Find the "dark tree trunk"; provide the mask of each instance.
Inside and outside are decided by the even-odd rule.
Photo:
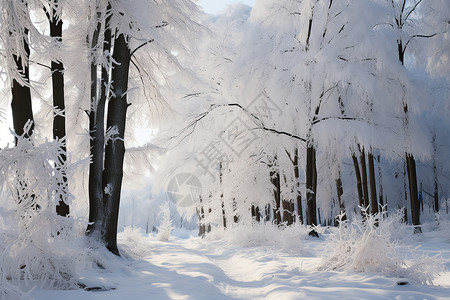
[[[376,188],[375,174],[374,167],[374,158],[372,152],[368,152],[368,165],[369,173],[370,193],[370,198],[371,214],[373,215],[378,213],[378,202]]]
[[[238,223],[239,221],[239,215],[237,213],[237,208],[238,204],[235,198],[232,199],[233,203],[232,201],[233,207],[233,219],[234,223]]]
[[[256,206],[255,211],[255,218],[257,222],[260,222],[261,220],[260,214],[260,210],[258,206]]]
[[[367,170],[365,157],[365,153],[364,146],[361,150],[360,157],[361,164],[362,178],[363,193],[364,197],[363,198],[364,208],[368,208],[369,206],[369,196],[368,187]]]
[[[222,209],[222,215],[223,227],[226,228],[227,228],[227,224],[225,212],[225,206],[223,200],[221,205]]]
[[[420,220],[419,201],[418,197],[417,184],[417,180],[416,165],[414,156],[410,153],[406,153],[406,158],[407,170],[409,185],[409,189],[411,205],[411,210],[412,222],[414,226],[414,233],[421,233]],[[397,41],[398,47],[398,58],[402,65],[404,65],[405,49],[401,39]],[[408,121],[408,113],[409,109],[406,101],[404,99],[403,105],[405,116],[405,123],[407,127]],[[399,29],[403,29],[401,27],[404,21],[401,18],[398,22]]]
[[[23,44],[26,55],[24,62],[21,57],[13,54],[13,59],[15,62],[16,67],[23,79],[24,83],[18,81],[13,78],[12,85],[12,99],[11,103],[13,123],[14,130],[17,135],[29,138],[33,134],[34,128],[34,123],[31,97],[29,73],[28,58],[29,60],[30,50],[27,38],[24,38]],[[24,128],[30,120],[31,125],[25,133]],[[25,34],[28,34],[28,30],[25,30]],[[17,138],[14,139],[17,146]]]
[[[278,168],[277,164],[277,160],[276,156],[273,160],[273,162],[270,166],[271,169],[270,174],[271,182],[273,186],[274,192],[273,191],[274,199],[274,205],[273,211],[274,223],[278,225],[282,222],[281,217],[281,208],[280,210],[281,202],[281,196],[280,175],[278,170],[275,170],[275,168]]]
[[[101,237],[103,233],[102,227],[104,216],[103,185],[104,151],[104,138],[105,130],[104,126],[105,116],[105,109],[109,83],[109,78],[110,70],[102,66],[101,91],[98,96],[98,82],[97,75],[98,67],[94,58],[91,63],[91,109],[89,118],[90,126],[90,148],[91,158],[89,174],[89,224],[86,232],[91,236]],[[103,53],[111,53],[111,48],[112,36],[109,24],[111,16],[109,12],[105,22],[104,40],[103,43]],[[97,47],[100,32],[102,25],[100,21],[101,17],[100,11],[97,15],[98,21],[97,26],[92,39],[91,48]],[[111,9],[109,4],[107,10]]]
[[[204,222],[204,218],[205,216],[202,198],[201,195],[199,199],[200,205],[200,207],[197,207],[196,212],[197,210],[198,222],[198,228],[199,230],[198,235],[202,237],[205,237],[206,233],[206,230]]]
[[[267,222],[271,221],[270,220],[270,216],[271,218],[270,214],[271,210],[270,204],[267,204],[265,207],[265,216],[264,220]]]
[[[341,177],[341,173],[339,172],[338,177],[336,180],[337,199],[338,198],[340,212],[338,213],[342,214],[342,219],[340,220],[344,221],[347,220],[345,205],[344,201],[343,200],[343,186]]]
[[[311,144],[307,146],[306,165],[306,186],[307,192],[306,190],[307,213],[306,217],[307,221],[307,225],[312,226],[317,226],[317,219],[316,196],[317,179],[316,170],[316,158],[315,149],[311,142]],[[308,233],[312,236],[318,237],[317,232],[313,229]]]
[[[223,228],[227,228],[227,224],[225,208],[223,190],[223,169],[222,162],[220,162],[219,165],[219,178],[221,193],[220,197],[222,210]]]
[[[66,134],[65,102],[64,91],[64,67],[62,62],[58,61],[51,61],[53,103],[54,112],[53,127],[53,140],[59,140],[62,144],[62,153],[60,157],[61,163],[63,167],[61,171],[63,175],[63,180],[64,184],[63,188],[64,192],[61,196],[58,204],[56,207],[56,213],[61,216],[68,217],[70,210],[67,201],[68,190],[66,168],[67,161]],[[62,45],[62,34],[63,22],[61,18],[57,16],[56,8],[52,8],[49,17],[50,35],[58,45]],[[57,0],[55,0],[55,5],[59,5]]]
[[[357,183],[357,190],[358,194],[359,206],[362,207],[364,206],[363,193],[362,186],[362,182],[360,170],[358,160],[355,154],[353,152],[352,156],[353,164],[355,170],[355,174]]]
[[[111,77],[113,93],[108,108],[107,127],[109,130],[114,129],[119,132],[107,142],[105,150],[105,164],[103,181],[104,189],[104,204],[105,212],[104,225],[105,235],[104,235],[106,246],[112,253],[119,255],[117,244],[117,228],[123,171],[124,156],[125,152],[124,138],[126,119],[126,112],[129,105],[127,101],[128,80],[130,59],[131,55],[127,40],[122,33],[115,39],[113,55],[113,59],[116,63],[112,71]]]
[[[283,211],[283,222],[287,224],[288,226],[293,224],[293,220],[294,212],[292,204],[291,206],[292,201],[290,200],[285,199],[282,197],[281,196],[281,192],[280,190],[280,194]],[[285,174],[283,174],[283,186],[286,186],[287,179]],[[280,183],[280,187],[281,189],[281,185]]]
[[[303,223],[303,219],[302,202],[300,188],[300,182],[299,161],[298,150],[297,146],[294,150],[294,156],[293,160],[294,170],[294,175],[296,182],[296,198],[297,206],[298,218],[301,223]]]
[[[293,224],[293,221],[291,209],[291,203],[290,201],[282,200],[283,214],[283,222],[286,222],[288,226]]]
[[[436,159],[437,151],[436,138],[436,134],[434,134],[432,139],[433,147],[433,165],[434,185],[434,213],[438,213],[440,209],[439,204],[439,184],[437,168]]]
[[[378,168],[378,174],[379,192],[379,202],[382,208],[386,213],[387,211],[388,210],[384,208],[385,203],[386,204],[384,200],[383,185],[382,179],[381,160],[380,155],[377,156]]]
[[[412,154],[406,153],[406,158],[407,170],[409,182],[410,197],[411,207],[411,213],[412,223],[414,227],[414,232],[417,233],[421,232],[420,223],[420,211],[418,195],[417,181],[416,170],[416,165],[415,160]]]

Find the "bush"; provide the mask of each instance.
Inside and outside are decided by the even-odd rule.
[[[385,212],[374,215],[368,215],[366,220],[356,217],[352,223],[341,221],[339,227],[328,236],[329,241],[326,247],[326,252],[320,270],[331,270],[360,272],[381,273],[409,279],[416,282],[424,284],[432,284],[432,280],[444,269],[442,261],[438,256],[430,257],[420,253],[417,248],[413,248],[409,247],[399,239],[398,232],[412,232],[412,228],[401,222],[403,214],[399,211],[392,216],[387,217]],[[368,213],[365,210],[363,214]],[[406,241],[405,237],[402,241]]]
[[[0,224],[0,298],[20,293],[18,289],[13,288],[24,284],[28,287],[38,285],[46,288],[63,289],[76,288],[74,277],[75,271],[81,251],[75,253],[74,243],[76,239],[76,233],[74,228],[73,219],[56,216],[56,206],[61,198],[71,200],[71,195],[67,194],[67,189],[63,188],[67,184],[65,166],[60,162],[61,148],[61,142],[47,142],[41,145],[34,146],[31,140],[19,137],[17,147],[8,147],[0,151],[0,193],[1,197]]]

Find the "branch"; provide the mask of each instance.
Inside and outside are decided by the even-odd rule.
[[[197,97],[201,95],[203,93],[199,92],[196,92],[188,94],[183,97],[184,99],[188,98]]]
[[[199,115],[191,122],[184,128],[178,132],[181,134],[185,132],[189,129],[192,130],[181,140],[183,140],[194,131],[197,124],[203,119],[215,110],[224,107],[237,107],[244,111],[258,126],[253,130],[262,130],[290,137],[301,141],[306,143],[306,139],[291,133],[283,131],[281,131],[271,128],[266,127],[260,119],[241,105],[237,103],[232,103],[228,104],[218,105],[212,106],[210,110]],[[174,138],[176,137],[171,137]]]
[[[135,52],[144,46],[154,41],[154,39],[150,39],[152,40],[149,40],[144,43],[140,45],[135,49],[131,52],[130,56],[133,56]]]
[[[403,49],[404,53],[405,52],[408,45],[411,41],[412,39],[417,38],[430,38],[435,36],[439,33],[433,33],[435,34],[427,35],[419,35],[421,34],[411,36],[411,37],[406,43]]]
[[[156,25],[155,28],[161,28],[167,26],[168,26],[168,22],[166,21],[162,21],[162,24],[160,25]]]
[[[40,66],[47,68],[51,70],[51,67],[48,66],[44,64],[37,62],[31,61],[29,62],[34,63]]]
[[[407,20],[411,14],[423,0],[418,0],[420,1],[416,2],[409,12],[407,14],[405,18],[405,20]]]
[[[355,121],[361,121],[363,120],[358,118],[352,117],[336,117],[328,116],[330,117],[326,117],[319,119],[313,120],[312,124],[314,125],[320,123],[322,121],[331,120],[329,119],[341,120],[345,120],[350,121],[348,120]]]
[[[275,130],[277,129],[268,128],[264,126],[261,127],[258,127],[253,129],[258,129],[262,130],[267,131],[278,134],[278,135],[282,135],[286,136],[299,140],[303,142],[307,142],[308,141],[304,138],[298,136],[291,133],[290,133],[283,131]]]

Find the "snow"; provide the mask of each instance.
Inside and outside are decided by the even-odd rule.
[[[349,271],[318,271],[329,240],[329,232],[322,230],[321,239],[302,239],[302,247],[288,249],[266,240],[264,244],[253,246],[243,246],[229,240],[226,231],[203,239],[196,236],[196,232],[179,229],[174,230],[168,242],[158,241],[155,235],[146,236],[139,231],[127,228],[119,236],[119,245],[123,258],[110,256],[107,270],[88,271],[79,280],[89,285],[115,289],[107,291],[86,291],[82,290],[52,291],[36,288],[30,294],[31,299],[107,299],[111,300],[118,299],[400,299],[449,299],[450,291],[450,272],[446,271],[436,277],[432,285],[424,285],[408,280],[378,273],[357,273]],[[450,248],[448,242],[437,236],[435,232],[426,232],[419,238],[409,238],[407,243],[412,248],[420,247],[420,251],[429,256],[440,254],[445,265],[450,268]],[[241,232],[252,230],[241,228]]]

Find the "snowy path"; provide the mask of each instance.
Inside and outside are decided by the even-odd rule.
[[[94,299],[243,299],[365,299],[450,299],[450,275],[448,271],[435,281],[435,286],[428,286],[412,283],[404,285],[397,285],[398,279],[374,274],[359,274],[339,272],[317,272],[317,267],[320,262],[318,252],[323,246],[323,241],[306,241],[301,253],[297,251],[288,252],[266,247],[239,248],[220,241],[207,241],[196,238],[181,239],[175,238],[169,242],[161,242],[151,238],[143,238],[138,241],[132,239],[122,240],[122,249],[129,254],[145,258],[125,260],[128,265],[118,263],[117,268],[111,272],[86,274],[86,280],[115,289],[111,291],[89,292],[81,290],[73,291],[52,291],[36,290],[30,295],[35,299],[81,299],[85,300]],[[429,252],[441,252],[450,270],[450,248],[448,243],[432,242],[423,248]]]

